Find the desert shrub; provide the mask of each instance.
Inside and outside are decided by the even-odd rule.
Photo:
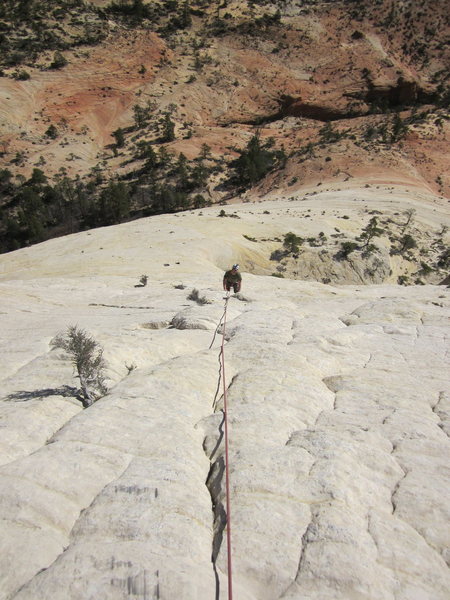
[[[433,270],[433,268],[431,267],[426,263],[422,261],[421,262],[421,267],[419,273],[423,275],[427,275],[431,273]]]
[[[344,259],[348,259],[349,254],[358,249],[358,244],[354,242],[346,241],[341,244],[341,246],[339,254],[340,258]]]
[[[440,255],[438,258],[437,265],[440,268],[444,269],[448,269],[450,266],[450,248],[446,248]]]
[[[332,143],[338,141],[342,137],[341,133],[333,129],[333,126],[331,122],[327,122],[319,131],[320,141],[323,143]]]
[[[25,70],[21,69],[14,74],[14,79],[20,80],[22,81],[29,80],[30,78],[30,74]]]
[[[406,251],[414,248],[418,246],[414,238],[409,234],[405,234],[400,240],[400,245],[399,252],[402,253],[406,252]]]
[[[195,288],[194,288],[187,297],[187,299],[195,301],[197,304],[202,305],[208,304],[211,302],[204,296],[200,296],[199,291]]]
[[[54,55],[53,61],[51,62],[50,67],[52,69],[60,69],[67,65],[68,61],[67,60],[62,54],[60,51],[56,51]]]
[[[280,248],[273,251],[270,256],[270,260],[279,262],[280,261],[284,258],[286,257],[286,251]]]
[[[56,139],[58,135],[58,131],[55,125],[51,124],[48,128],[45,133],[46,136],[52,139]]]
[[[82,403],[85,408],[91,406],[94,402],[107,393],[104,371],[106,366],[103,356],[103,348],[91,337],[82,329],[76,326],[69,326],[66,332],[57,334],[50,343],[51,347],[55,349],[62,349],[68,354],[80,380]]]
[[[299,246],[303,244],[304,240],[292,232],[290,232],[284,235],[283,246],[289,253],[299,253]]]

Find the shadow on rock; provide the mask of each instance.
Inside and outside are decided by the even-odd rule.
[[[22,402],[34,399],[43,399],[50,396],[56,396],[71,397],[80,400],[79,390],[77,388],[66,385],[56,388],[49,388],[38,390],[28,391],[22,390],[11,393],[6,398],[7,401]]]

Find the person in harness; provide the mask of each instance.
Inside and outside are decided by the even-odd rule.
[[[223,280],[223,289],[226,291],[230,291],[231,287],[233,287],[235,293],[239,292],[241,288],[242,278],[239,272],[239,264],[233,264],[232,269],[225,272]]]

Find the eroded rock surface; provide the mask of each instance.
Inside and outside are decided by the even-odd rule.
[[[182,599],[227,598],[222,381],[219,377],[224,310],[222,268],[243,257],[243,292],[228,301],[224,348],[229,422],[234,596],[243,600],[447,600],[449,587],[449,403],[448,366],[450,305],[446,286],[335,286],[248,273],[264,269],[263,251],[242,240],[245,230],[258,237],[284,229],[295,204],[282,201],[263,225],[262,208],[252,222],[253,207],[241,208],[242,220],[231,219],[214,230],[216,209],[178,219],[165,216],[56,240],[1,257],[0,305],[4,367],[0,408],[0,522],[0,596],[6,600]],[[66,356],[48,347],[52,336],[74,322],[85,328],[104,346],[110,392],[85,411],[74,393],[78,385]],[[148,286],[138,289],[132,270],[149,273]],[[187,298],[193,287],[209,302],[201,305]],[[180,233],[163,242],[167,229]],[[143,247],[142,239],[151,239],[154,248]]]

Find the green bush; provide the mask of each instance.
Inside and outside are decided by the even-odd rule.
[[[30,75],[27,71],[23,70],[20,70],[14,74],[14,79],[20,80],[22,81],[29,80],[31,76]]]
[[[48,128],[45,133],[46,136],[52,139],[56,139],[58,135],[58,131],[55,125],[51,124]]]
[[[400,245],[399,252],[402,253],[406,252],[406,251],[417,247],[417,244],[414,238],[409,234],[405,234],[400,240]]]
[[[285,248],[287,252],[295,254],[299,253],[299,246],[303,245],[304,239],[291,232],[284,235],[283,243],[283,247]]]
[[[60,51],[56,51],[54,55],[53,61],[52,61],[50,65],[50,69],[60,69],[67,65],[68,63],[67,59],[64,57]]]
[[[347,241],[342,243],[339,255],[344,259],[347,259],[350,253],[351,253],[357,249],[358,249],[358,244],[354,242]]]

